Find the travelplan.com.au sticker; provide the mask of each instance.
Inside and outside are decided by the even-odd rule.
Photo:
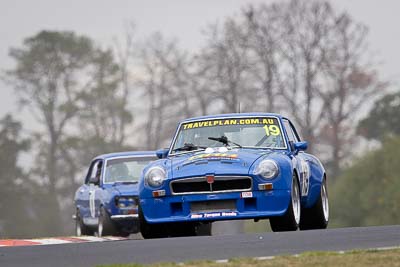
[[[229,216],[237,216],[237,212],[233,212],[227,211],[225,212],[217,212],[207,213],[193,214],[189,217],[193,219],[208,218],[224,217]]]
[[[278,124],[278,122],[276,118],[269,118],[263,117],[265,118],[246,118],[238,119],[240,118],[223,119],[219,119],[202,121],[190,122],[183,124],[183,130],[190,129],[208,127],[220,126],[239,125],[258,125],[256,124],[265,125],[274,125]]]

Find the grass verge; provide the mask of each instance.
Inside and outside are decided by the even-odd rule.
[[[228,261],[219,262],[213,261],[194,261],[182,263],[159,263],[147,265],[135,264],[125,264],[105,265],[97,266],[100,267],[174,267],[267,267],[271,266],[278,267],[294,266],[299,267],[322,266],[326,267],[335,266],[345,267],[372,266],[400,266],[400,247],[399,249],[377,250],[356,250],[343,253],[333,252],[308,252],[297,255],[269,257],[266,259],[245,258],[241,259],[231,259]]]

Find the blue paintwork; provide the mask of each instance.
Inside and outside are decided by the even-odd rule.
[[[306,151],[308,147],[308,142],[296,142],[298,143],[294,143],[294,149],[300,151]]]
[[[137,206],[133,209],[121,209],[114,204],[117,197],[133,197],[138,199],[138,183],[132,183],[127,184],[121,183],[103,183],[104,168],[106,161],[119,158],[138,157],[156,159],[156,155],[154,151],[135,151],[133,152],[123,152],[106,154],[98,156],[92,160],[87,174],[84,180],[84,184],[77,189],[74,200],[76,208],[84,222],[88,226],[97,226],[98,222],[100,207],[104,207],[110,215],[116,215],[137,214],[138,212]],[[103,162],[103,170],[101,175],[99,184],[96,185],[90,182],[91,168],[95,163],[100,161]],[[129,227],[133,223],[138,224],[137,219],[131,219],[116,220],[119,225]],[[91,206],[90,202],[91,194],[94,194],[94,201]]]
[[[157,157],[160,159],[166,158],[168,155],[169,149],[159,149],[161,150],[157,150],[156,153]]]
[[[291,147],[287,131],[284,126],[283,121],[288,119],[278,114],[264,113],[242,113],[240,114],[225,114],[199,117],[183,120],[178,126],[175,136],[167,155],[163,155],[161,150],[158,154],[160,159],[148,165],[144,170],[143,175],[151,168],[157,166],[161,167],[167,172],[167,178],[159,188],[153,188],[145,183],[144,179],[140,179],[139,186],[140,204],[145,220],[149,223],[184,222],[193,221],[208,221],[242,219],[257,219],[283,215],[288,208],[291,194],[291,185],[294,172],[296,173],[300,186],[300,192],[302,192],[301,203],[302,207],[310,207],[314,205],[320,193],[321,184],[325,175],[325,171],[320,161],[314,156],[304,152],[307,148],[307,142],[297,142]],[[172,154],[172,146],[182,123],[209,119],[230,118],[240,118],[242,117],[276,117],[281,124],[286,145],[286,149],[240,148],[232,148],[226,153],[238,155],[237,159],[226,162],[222,160],[211,160],[203,159],[195,160],[189,158],[204,154],[204,151],[191,151],[179,154]],[[253,178],[252,191],[252,198],[242,198],[241,192],[210,193],[177,195],[171,194],[170,182],[178,179],[205,176],[211,174],[218,176],[249,176]],[[217,217],[205,217],[206,211],[201,218],[191,216],[190,205],[194,202],[212,200],[234,200],[237,208],[231,213],[219,213]],[[272,159],[278,164],[279,172],[277,177],[267,180],[261,176],[254,174],[254,170],[263,159]],[[258,185],[263,183],[273,183],[273,190],[264,191],[258,190]],[[159,197],[153,197],[152,192],[156,190],[165,190],[165,196]],[[309,172],[304,168],[307,163],[309,167]]]

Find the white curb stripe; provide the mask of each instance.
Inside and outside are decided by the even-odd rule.
[[[91,236],[81,236],[77,238],[85,241],[88,242],[99,242],[106,241],[109,239],[97,237]]]
[[[121,237],[117,237],[111,236],[109,237],[105,237],[105,239],[112,241],[127,240],[127,238]]]
[[[60,244],[73,243],[70,241],[60,239],[52,238],[50,239],[41,239],[25,240],[22,241],[26,241],[31,242],[37,242],[41,244],[39,245],[47,245],[56,244]]]
[[[48,238],[36,239],[14,239],[0,240],[0,247],[17,246],[24,246],[47,245],[66,244],[77,243],[100,242],[117,241],[124,240],[128,240],[128,238],[118,237],[108,236],[110,237],[103,237],[83,236],[79,237],[73,236],[67,237]],[[24,244],[25,241],[28,244]]]

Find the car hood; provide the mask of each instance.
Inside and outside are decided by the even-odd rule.
[[[171,158],[171,172],[173,174],[168,177],[172,179],[187,177],[204,176],[208,174],[221,175],[248,175],[250,167],[252,166],[255,161],[261,157],[275,153],[271,150],[250,149],[244,148],[240,148],[236,149],[233,149],[223,153],[218,152],[208,153],[204,151],[193,153],[187,153],[175,156]]]
[[[138,184],[120,184],[118,183],[109,188],[112,190],[116,193],[121,196],[137,196],[138,194]]]

